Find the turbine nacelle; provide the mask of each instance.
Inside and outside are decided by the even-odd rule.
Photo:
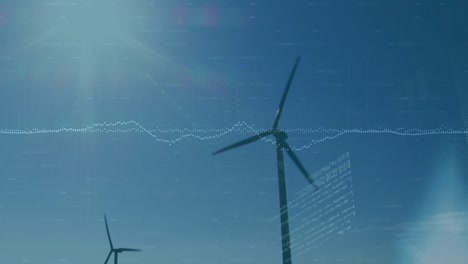
[[[272,131],[272,135],[275,137],[278,142],[284,142],[288,137],[288,136],[285,131],[279,130],[277,129]]]

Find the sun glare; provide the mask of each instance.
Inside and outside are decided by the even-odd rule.
[[[127,26],[126,20],[128,16],[124,11],[124,6],[117,4],[119,3],[110,4],[101,3],[91,3],[74,6],[63,7],[59,19],[59,23],[62,29],[62,34],[71,41],[75,41],[92,44],[103,44],[107,42],[119,42],[119,35],[124,34]]]

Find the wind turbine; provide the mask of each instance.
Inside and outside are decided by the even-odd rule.
[[[272,128],[259,134],[230,145],[214,152],[213,155],[215,155],[241,146],[252,143],[270,135],[274,136],[276,140],[277,164],[279,191],[280,213],[281,224],[282,244],[282,250],[283,264],[291,264],[292,262],[291,257],[290,240],[288,216],[287,198],[284,165],[283,149],[287,153],[292,160],[305,177],[307,181],[317,189],[317,187],[307,171],[286,141],[288,137],[285,131],[278,129],[278,127],[284,104],[301,57],[299,55],[296,60],[282,96],[275,118]]]
[[[107,221],[106,215],[104,213],[104,217],[107,234],[110,245],[110,251],[104,263],[104,264],[108,264],[107,263],[110,258],[112,253],[114,253],[114,264],[118,264],[118,254],[124,252],[137,252],[141,251],[140,249],[122,248],[114,248],[113,245],[110,234]]]

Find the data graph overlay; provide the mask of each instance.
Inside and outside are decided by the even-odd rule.
[[[316,180],[319,189],[315,190],[313,186],[308,186],[296,193],[288,205],[290,211],[291,245],[294,255],[299,256],[316,247],[352,229],[352,220],[355,215],[355,209],[353,185],[351,174],[350,152],[346,152],[319,170],[312,174],[312,178]],[[277,221],[279,214],[271,219]]]
[[[201,141],[217,139],[232,134],[246,134],[259,133],[266,130],[263,128],[258,128],[243,121],[234,124],[230,127],[224,128],[167,128],[152,124],[144,125],[136,121],[119,121],[111,123],[105,122],[93,124],[81,127],[62,126],[58,128],[30,128],[16,129],[0,128],[0,135],[11,135],[20,136],[46,134],[63,134],[67,133],[74,134],[80,133],[87,134],[97,133],[98,134],[127,134],[131,133],[140,134],[144,134],[161,143],[172,145],[184,140],[197,140]],[[430,129],[410,128],[374,128],[370,129],[358,128],[351,129],[337,128],[294,128],[284,129],[285,132],[289,134],[295,133],[313,136],[307,143],[300,146],[291,146],[293,150],[300,151],[311,147],[317,144],[336,139],[343,136],[357,134],[384,134],[409,137],[424,136],[447,135],[468,135],[468,129],[464,128],[452,128],[442,127]],[[269,137],[260,139],[263,141],[275,145],[274,139]]]

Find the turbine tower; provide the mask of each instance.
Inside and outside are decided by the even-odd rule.
[[[296,60],[282,96],[274,121],[273,125],[271,129],[233,144],[216,151],[212,153],[214,155],[248,144],[252,143],[270,135],[274,136],[276,140],[277,164],[279,191],[280,213],[281,224],[282,244],[282,250],[283,264],[292,264],[291,256],[290,241],[288,215],[287,198],[285,177],[284,164],[283,149],[287,153],[292,160],[305,177],[307,181],[317,189],[317,187],[307,171],[286,141],[288,137],[285,131],[279,130],[278,127],[284,104],[298,65],[301,57],[299,55]]]
[[[105,264],[108,262],[113,252],[114,256],[114,264],[118,264],[118,254],[124,252],[137,252],[141,251],[140,249],[124,248],[114,248],[113,245],[110,234],[107,221],[106,215],[104,213],[104,217],[107,234],[110,245],[110,251],[104,263]]]

